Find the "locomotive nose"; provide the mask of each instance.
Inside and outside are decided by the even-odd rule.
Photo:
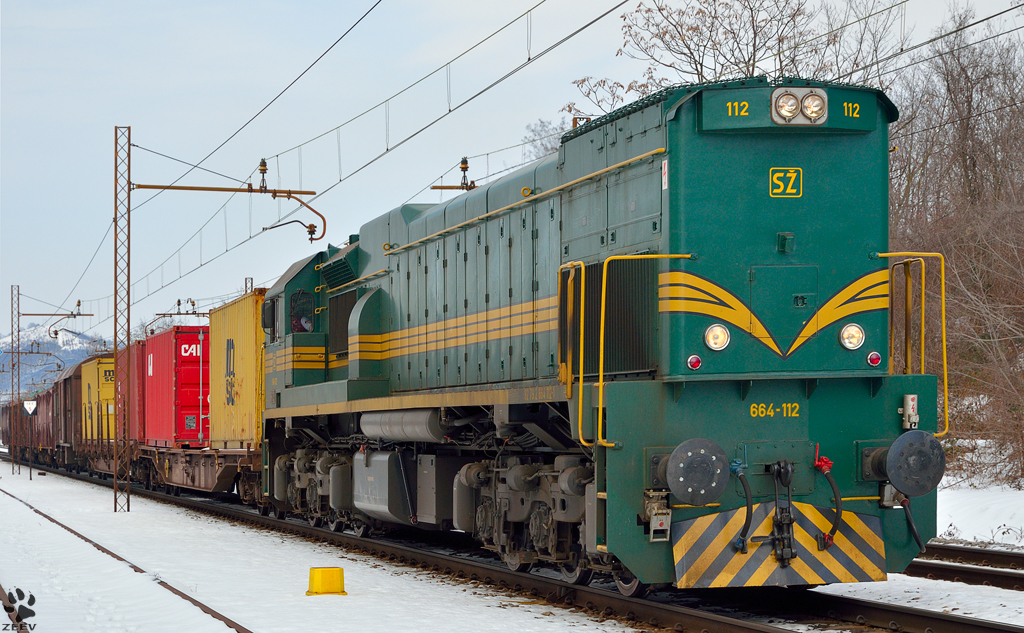
[[[921,496],[935,489],[943,476],[945,469],[945,456],[941,443],[931,434],[917,429],[904,433],[889,447],[876,449],[867,458],[869,468],[875,474],[887,478],[898,491],[909,497]]]

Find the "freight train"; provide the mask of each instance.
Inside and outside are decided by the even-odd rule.
[[[212,312],[208,338],[210,379],[207,411],[179,412],[168,424],[151,421],[181,399],[133,399],[134,477],[150,485],[237,491],[265,513],[302,515],[312,524],[367,536],[396,525],[466,532],[516,570],[550,565],[572,583],[588,583],[596,573],[612,577],[622,594],[637,596],[651,587],[801,586],[880,580],[904,568],[936,531],[935,489],[944,471],[936,377],[911,372],[912,343],[895,344],[890,302],[898,293],[888,251],[888,127],[899,113],[883,92],[853,85],[755,78],[668,88],[566,132],[556,153],[438,205],[406,204],[366,223],[343,247],[331,247],[295,262],[274,285]],[[110,472],[103,452],[111,428],[80,419],[76,451],[61,453],[61,435],[52,454],[59,463]],[[55,389],[56,411],[91,412],[86,390],[99,359],[67,371]],[[152,374],[153,338],[133,345],[133,374],[145,374],[139,393],[156,388],[183,393],[189,388]]]

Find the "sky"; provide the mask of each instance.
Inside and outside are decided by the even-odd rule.
[[[70,323],[72,329],[109,338],[112,331],[113,241],[106,233],[113,217],[114,127],[131,126],[131,181],[139,184],[170,184],[189,168],[157,153],[192,164],[200,161],[238,130],[324,53],[319,62],[201,166],[216,173],[192,171],[179,185],[234,187],[260,176],[253,173],[262,157],[269,161],[268,187],[315,190],[322,196],[306,200],[328,219],[326,239],[310,244],[297,224],[262,232],[299,206],[261,196],[190,192],[132,191],[132,326],[193,298],[205,309],[241,291],[246,277],[268,287],[291,263],[331,244],[340,245],[366,221],[408,201],[438,202],[441,194],[422,190],[448,171],[444,184],[456,184],[459,158],[472,155],[469,176],[478,180],[524,162],[520,144],[529,123],[563,116],[559,108],[581,98],[571,81],[589,75],[626,81],[640,76],[644,64],[615,54],[622,41],[620,16],[637,2],[630,2],[356,174],[356,169],[619,2],[610,0],[488,0],[460,5],[429,0],[384,0],[326,55],[326,50],[373,5],[373,1],[314,3],[258,1],[238,3],[184,0],[173,4],[108,1],[76,2],[5,0],[0,8],[0,332],[9,332],[10,285],[20,285],[22,313],[68,310],[82,299],[82,311],[98,315]],[[915,43],[927,39],[944,15],[931,0],[908,0],[905,21]],[[976,0],[973,5],[979,18],[1007,8],[1012,0]],[[448,62],[533,7],[529,15],[452,64]],[[433,76],[336,131],[337,127],[440,68]],[[286,220],[320,221],[300,208]],[[1009,23],[1024,24],[1019,11]],[[39,319],[24,317],[22,327]]]

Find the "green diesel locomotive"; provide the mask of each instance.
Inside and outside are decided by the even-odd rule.
[[[876,581],[904,568],[935,532],[935,490],[946,463],[938,439],[937,378],[893,367],[917,351],[892,349],[890,258],[888,247],[888,126],[899,114],[888,98],[875,89],[803,80],[757,78],[668,88],[565,133],[558,152],[438,205],[407,204],[369,222],[342,248],[333,247],[295,263],[268,292],[263,308],[265,392],[262,502],[265,508],[365,535],[395,524],[467,532],[517,570],[537,564],[558,567],[569,582],[587,583],[595,573],[612,575],[623,594],[637,595],[653,584],[684,588]]]

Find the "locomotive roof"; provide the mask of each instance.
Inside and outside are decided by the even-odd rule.
[[[272,296],[284,292],[286,284],[306,266],[311,260],[319,255],[319,253],[315,253],[292,264],[286,271],[267,292],[266,296]]]
[[[873,87],[853,84],[788,77],[770,80],[764,75],[729,80],[675,85],[667,87],[613,111],[565,133],[561,138],[562,144],[570,140],[613,121],[642,110],[652,105],[666,101],[676,95],[687,95],[692,96],[706,89],[714,89],[748,87],[769,87],[791,85],[828,88],[837,87],[876,92],[888,114],[890,122],[898,120],[898,110],[883,92]]]

